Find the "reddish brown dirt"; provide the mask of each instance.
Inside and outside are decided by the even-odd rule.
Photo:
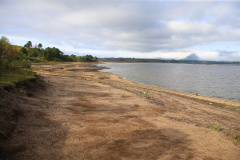
[[[14,94],[5,92],[5,96],[1,98],[0,104],[1,122],[3,131],[4,127],[10,129],[8,139],[4,138],[0,139],[1,143],[0,147],[1,155],[0,159],[82,159],[101,159],[106,160],[119,159],[146,159],[150,160],[165,159],[217,159],[227,159],[238,160],[240,156],[240,144],[236,141],[240,132],[240,111],[238,102],[226,101],[165,90],[150,86],[138,84],[107,73],[97,72],[99,68],[87,63],[65,63],[61,64],[33,65],[33,69],[42,76],[42,80],[34,84],[30,84],[26,94]],[[208,127],[219,126],[219,131]]]

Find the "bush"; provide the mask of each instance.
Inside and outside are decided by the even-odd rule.
[[[16,65],[16,60],[17,60],[21,59],[21,55],[18,51],[16,47],[11,45],[9,42],[9,41],[6,37],[2,36],[2,38],[0,40],[0,76],[4,71],[13,69]]]

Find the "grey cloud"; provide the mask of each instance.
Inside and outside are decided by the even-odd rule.
[[[240,21],[240,7],[239,2],[216,2],[212,1],[192,2],[182,1],[178,2],[154,1],[100,1],[54,0],[50,1],[44,0],[40,1],[34,0],[31,1],[25,0],[14,1],[10,0],[2,0],[0,3],[1,7],[0,12],[0,33],[13,34],[17,36],[25,36],[34,37],[45,40],[52,39],[57,43],[73,45],[75,49],[85,47],[88,49],[93,48],[108,50],[123,50],[135,52],[172,51],[183,50],[192,46],[208,44],[213,42],[228,41],[239,41],[240,31],[239,33]]]
[[[219,56],[218,59],[223,60],[235,61],[239,61],[240,59],[240,50],[238,51],[233,51],[219,50],[221,51],[217,51],[219,52]]]

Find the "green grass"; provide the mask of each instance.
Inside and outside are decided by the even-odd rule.
[[[21,80],[32,78],[34,78],[35,73],[33,72],[31,72],[23,70],[15,70],[13,71],[9,71],[2,73],[2,75],[0,77],[0,86],[3,86],[12,84]]]
[[[214,125],[212,128],[217,131],[220,131],[220,127],[222,126],[219,125]]]
[[[209,126],[203,126],[207,129],[211,127]]]
[[[127,88],[127,89],[124,90],[130,92],[130,91],[131,90]]]
[[[236,142],[240,141],[240,135],[238,134],[234,135],[231,137],[236,140]]]
[[[226,133],[228,135],[232,134],[231,133],[231,129],[228,129]]]
[[[151,99],[152,97],[148,92],[148,90],[145,94],[146,99]]]
[[[230,106],[235,110],[239,110],[240,108],[239,106]]]

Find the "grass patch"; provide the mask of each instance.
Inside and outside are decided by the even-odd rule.
[[[124,91],[131,92],[130,89],[126,88],[128,89],[124,89],[126,90]]]
[[[17,82],[21,80],[28,79],[36,77],[34,75],[36,74],[33,72],[31,72],[23,70],[14,70],[12,71],[3,72],[1,76],[0,77],[0,86],[10,85]]]
[[[217,131],[220,131],[220,127],[222,126],[219,125],[215,125],[211,128]]]
[[[231,134],[231,129],[228,129],[226,133],[228,136]]]
[[[239,106],[230,106],[235,110],[239,110],[240,108]]]
[[[231,137],[237,141],[235,142],[239,142],[240,140],[240,135],[238,134],[234,135]]]
[[[211,127],[209,126],[203,126],[207,129]]]
[[[152,97],[148,92],[148,90],[145,94],[146,99],[151,99]]]

